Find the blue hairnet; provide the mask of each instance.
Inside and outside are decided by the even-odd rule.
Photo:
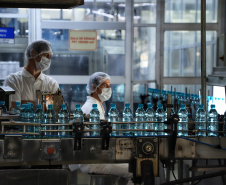
[[[38,40],[33,42],[26,48],[25,53],[25,55],[27,59],[34,58],[35,56],[31,56],[32,49],[33,50],[37,51],[36,52],[36,56],[40,54],[43,53],[47,53],[51,52],[52,54],[52,47],[51,43],[45,40]]]
[[[89,81],[86,87],[87,92],[89,95],[96,91],[97,87],[99,87],[104,81],[108,79],[110,80],[110,76],[107,74],[103,72],[97,72],[93,74],[92,74],[89,79]],[[94,88],[93,86],[94,84]]]

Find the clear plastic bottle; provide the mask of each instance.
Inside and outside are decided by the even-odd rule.
[[[76,106],[75,110],[73,114],[73,122],[83,122],[84,121],[83,112],[81,109],[81,108],[80,104],[76,104]]]
[[[145,114],[146,121],[155,121],[155,112],[151,103],[147,103],[147,108]],[[144,123],[144,129],[151,129],[156,130],[156,123]],[[144,132],[144,135],[147,136],[154,136],[157,134],[154,132]]]
[[[180,107],[180,109],[178,111],[179,121],[177,126],[178,136],[188,136],[188,113],[185,107],[185,104],[181,104]],[[187,131],[182,131],[182,130],[186,130]]]
[[[25,122],[25,111],[27,107],[27,104],[22,104],[22,108],[20,112],[20,121]]]
[[[7,109],[5,105],[5,101],[0,101],[0,107],[2,108],[2,112],[5,113],[7,112]]]
[[[65,104],[62,104],[61,107],[61,109],[58,114],[58,123],[61,124],[69,124],[69,113],[67,109]],[[66,132],[64,131],[60,131],[62,132],[58,132],[58,136],[60,137],[64,137],[66,136]],[[58,126],[58,130],[63,130],[68,129],[68,126],[64,125],[65,126]]]
[[[111,107],[108,113],[108,122],[114,123],[112,122],[117,122],[119,121],[118,114],[119,114],[115,104],[113,103],[111,103]],[[112,129],[118,129],[120,128],[119,124],[110,124],[112,125]],[[114,136],[119,136],[119,131],[112,131],[111,135]]]
[[[25,122],[30,123],[34,123],[34,113],[31,108],[31,104],[27,104],[25,110],[24,114]],[[35,132],[34,131],[34,126],[28,125],[26,127],[26,132],[31,133]],[[24,136],[27,138],[34,137],[30,135],[26,135],[28,136]]]
[[[145,121],[145,110],[143,108],[143,104],[138,104],[138,107],[135,113],[135,122],[139,122]],[[141,129],[145,128],[143,126],[144,123],[136,123],[134,124],[134,128],[135,130],[137,129]],[[143,135],[143,131],[139,131],[134,131],[134,135],[137,136],[141,136]]]
[[[56,122],[56,113],[53,109],[53,105],[51,104],[48,105],[48,110],[45,112],[44,117],[44,123],[47,124],[55,124]],[[46,131],[45,133],[44,131],[44,136],[47,137],[53,137],[57,135],[57,133],[56,132]],[[56,130],[56,127],[54,126],[45,126],[43,130]]]
[[[35,128],[34,132],[37,133],[41,134],[40,133],[40,129],[42,124],[44,124],[44,113],[42,109],[42,105],[40,104],[38,104],[37,107],[36,111],[35,109],[34,117],[34,121],[35,123],[39,123],[40,125],[35,127]]]
[[[215,108],[215,105],[213,104],[212,103],[211,108],[207,115],[207,130],[212,132],[208,132],[208,136],[216,136],[219,134],[215,132],[218,131],[219,127],[218,126],[218,114]]]
[[[164,135],[164,131],[163,133],[165,126],[164,127],[165,116],[165,112],[163,108],[163,105],[162,104],[158,104],[157,107],[157,109],[155,113],[156,123],[157,121],[156,126],[156,131],[163,131],[161,132],[156,133],[159,135]]]
[[[125,106],[124,111],[123,109],[122,121],[125,122],[133,122],[133,115],[132,111],[130,107],[130,103],[126,103]],[[123,124],[121,125],[122,129],[133,129],[133,124],[131,123],[126,123],[128,124]],[[122,134],[124,136],[132,136],[132,132],[130,131],[123,131]]]
[[[16,114],[20,114],[21,109],[20,104],[21,106],[21,102],[16,102],[16,106],[13,108],[13,112]]]
[[[90,117],[89,122],[92,123],[100,123],[100,114],[98,109],[97,108],[97,104],[93,104],[92,106],[92,110],[90,112]],[[100,124],[92,124],[91,126],[90,124],[90,129],[98,129],[99,131],[94,131],[90,132],[90,135],[93,136],[100,136],[100,128]]]
[[[195,121],[196,121],[195,128],[197,130],[206,131],[206,111],[204,109],[202,104],[200,105],[199,106],[199,107],[196,112],[196,116]],[[196,136],[206,136],[206,132],[196,132]]]
[[[30,105],[30,109],[34,112],[36,111],[33,109],[33,103],[30,102],[26,103]]]

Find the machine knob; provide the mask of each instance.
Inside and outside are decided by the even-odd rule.
[[[54,147],[48,147],[47,152],[48,154],[53,155],[55,151]]]
[[[142,149],[143,153],[148,155],[152,153],[154,151],[154,147],[152,143],[148,142],[146,142],[145,144],[144,142]]]

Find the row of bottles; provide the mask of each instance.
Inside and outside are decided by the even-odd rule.
[[[163,104],[158,104],[156,112],[154,110],[151,103],[147,103],[147,109],[144,111],[143,104],[139,104],[137,109],[135,112],[135,116],[133,120],[133,113],[130,107],[130,103],[126,103],[123,111],[122,118],[122,124],[114,124],[115,122],[119,122],[119,113],[117,109],[115,104],[112,103],[110,109],[108,113],[108,122],[112,122],[112,129],[122,129],[122,131],[114,131],[110,134],[113,136],[117,136],[121,135],[126,136],[147,136],[166,135],[164,129],[168,126],[164,123],[167,119],[167,113],[163,108]],[[60,117],[56,121],[56,114],[53,109],[53,105],[48,105],[48,110],[44,113],[42,109],[42,105],[37,105],[37,108],[34,112],[32,103],[24,104],[20,108],[20,102],[16,102],[16,106],[13,111],[20,114],[21,121],[30,123],[49,124],[42,127],[38,126],[27,126],[27,132],[40,133],[40,128],[45,131],[43,136],[50,137],[70,137],[71,135],[69,126],[70,116],[65,104],[61,104],[61,109],[57,116]],[[199,105],[199,107],[196,113],[196,120],[195,129],[199,131],[195,132],[197,136],[206,136],[206,129],[209,136],[217,136],[218,126],[218,114],[215,108],[215,105],[211,105],[210,111],[206,114],[205,110],[203,109],[203,105]],[[178,136],[188,136],[188,113],[186,109],[185,104],[181,104],[179,110],[178,109],[179,122],[177,126]],[[90,114],[89,122],[99,124],[92,124],[89,129],[95,130],[90,132],[90,136],[100,136],[100,114],[97,108],[97,104],[93,104]],[[80,104],[76,104],[76,107],[72,117],[74,117],[73,122],[84,122],[83,113],[81,109]],[[61,125],[57,126],[53,126],[57,121]],[[171,107],[171,114],[174,114],[174,110]],[[151,129],[155,131],[144,131],[148,129]],[[126,123],[129,122],[134,122],[136,123]],[[152,123],[146,123],[148,122],[154,122]]]

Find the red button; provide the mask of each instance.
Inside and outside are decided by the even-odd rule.
[[[51,155],[54,154],[55,151],[53,147],[49,147],[47,150],[47,153]]]

